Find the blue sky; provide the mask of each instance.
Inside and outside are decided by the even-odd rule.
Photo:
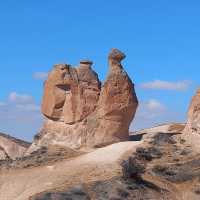
[[[24,1],[7,0],[0,2],[0,67],[1,71],[0,82],[1,87],[0,98],[0,130],[21,138],[31,140],[32,136],[40,129],[42,119],[39,113],[39,106],[42,94],[43,79],[38,81],[37,72],[47,73],[55,63],[69,63],[76,66],[82,58],[88,58],[94,61],[94,69],[99,75],[101,80],[105,79],[108,68],[107,63],[107,54],[111,48],[116,47],[126,53],[127,57],[123,64],[126,70],[136,85],[136,91],[141,104],[134,122],[130,129],[137,129],[168,121],[184,121],[189,102],[199,84],[200,61],[199,57],[200,47],[200,0],[156,0],[152,1],[146,0],[96,0],[74,1],[62,0],[36,0]]]

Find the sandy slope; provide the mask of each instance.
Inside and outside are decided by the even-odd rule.
[[[130,151],[131,154],[141,142],[122,142],[98,149],[94,151],[80,156],[75,158],[56,163],[50,166],[42,166],[33,168],[25,169],[19,169],[7,171],[0,171],[0,200],[27,200],[30,196],[43,191],[64,185],[70,187],[84,181],[85,182],[90,182],[98,180],[105,180],[115,176],[120,173],[121,169],[120,164],[120,160],[124,155],[128,156]]]

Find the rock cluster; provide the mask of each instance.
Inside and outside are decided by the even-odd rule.
[[[121,62],[126,56],[120,51],[116,49],[112,49],[108,57],[109,63],[109,74],[104,84],[102,86],[97,74],[92,69],[92,62],[88,60],[82,60],[77,68],[71,67],[70,65],[62,64],[55,65],[48,77],[44,85],[44,94],[42,102],[42,112],[46,119],[40,133],[36,137],[29,151],[30,152],[41,146],[55,145],[59,145],[72,148],[93,147],[98,147],[117,142],[127,140],[129,135],[129,126],[134,117],[138,105],[138,101],[134,89],[134,85],[121,64]]]

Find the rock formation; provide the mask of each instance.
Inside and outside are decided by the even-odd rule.
[[[188,111],[187,122],[185,128],[183,132],[182,139],[183,139],[197,151],[199,152],[200,148],[200,89],[198,89],[196,93],[193,97],[190,104]]]
[[[1,133],[0,134],[0,160],[10,159],[14,159],[23,156],[24,153],[26,152],[30,145],[30,143],[20,140],[5,134]]]
[[[200,89],[198,89],[196,93],[193,97],[191,103],[189,107],[188,114],[188,118],[187,123],[185,128],[185,132],[189,133],[193,134],[191,133],[196,133],[200,134]]]
[[[65,80],[65,75],[67,72],[69,68],[69,66],[63,64],[61,65],[55,65],[53,70],[50,72],[47,80],[44,84],[44,94],[42,104],[42,113],[47,117],[50,119],[54,120],[58,120],[61,117],[63,108],[65,101],[66,94],[67,90],[69,90],[68,85]]]
[[[39,134],[35,138],[34,142],[29,150],[29,153],[42,146],[46,146],[54,144],[72,148],[92,147],[96,147],[127,140],[129,135],[128,129],[130,124],[134,117],[137,108],[138,102],[134,89],[134,85],[122,67],[121,62],[125,57],[123,53],[116,49],[112,49],[109,55],[109,74],[103,86],[101,84],[96,73],[91,69],[92,62],[88,60],[82,60],[79,67],[75,68],[71,67],[70,65],[62,64],[55,65],[53,69],[49,74],[48,78],[44,85],[44,94],[42,104],[42,113],[47,118]]]
[[[91,69],[92,62],[86,60],[80,62],[80,66],[77,68],[72,68],[71,66],[63,64],[55,65],[53,70],[51,71],[45,84],[43,100],[42,105],[42,112],[47,118],[58,121],[62,121],[68,124],[73,124],[84,119],[95,110],[98,100],[100,92],[100,88],[101,84],[96,73]]]
[[[4,148],[0,147],[0,160],[8,160],[9,158],[8,154],[5,152]]]
[[[129,77],[122,67],[121,62],[125,57],[123,53],[116,49],[113,49],[109,55],[108,60],[109,58],[109,67],[110,67],[108,76],[102,88],[97,110],[99,117],[100,121],[100,125],[97,132],[99,132],[97,140],[97,142],[99,137],[105,143],[116,139],[116,141],[121,140],[127,140],[129,136],[128,131],[129,133],[129,126],[134,117],[138,103],[133,84]]]

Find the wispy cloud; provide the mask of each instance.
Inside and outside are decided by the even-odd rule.
[[[4,102],[0,102],[0,107],[6,106],[6,103]]]
[[[149,100],[142,102],[139,104],[139,108],[138,108],[136,117],[138,118],[138,117],[140,118],[153,120],[157,117],[161,115],[160,114],[167,111],[167,106],[166,106],[162,103],[156,99],[149,99]],[[144,124],[146,122],[142,120]]]
[[[160,111],[164,111],[166,108],[166,106],[162,104],[162,103],[155,99],[151,99],[147,101],[148,102],[143,103],[144,107],[145,107],[150,110],[156,111],[156,112]]]
[[[33,97],[31,95],[27,94],[21,94],[16,92],[12,92],[8,95],[7,100],[3,101],[5,102],[0,102],[0,131],[4,131],[9,134],[12,134],[13,136],[29,140],[31,140],[33,136],[39,129],[42,123],[42,116],[40,112],[40,105],[35,102]]]
[[[33,112],[31,111],[35,112],[40,111],[40,106],[35,104],[20,104],[16,105],[16,107],[17,108],[23,111],[28,111]]]
[[[23,94],[19,94],[16,92],[11,92],[8,97],[8,100],[13,103],[20,104],[29,104],[34,102],[34,100],[32,96],[31,95]]]
[[[177,112],[172,109],[168,107],[157,99],[150,99],[148,100],[140,103],[140,104],[136,114],[135,118],[132,123],[130,129],[131,131],[140,129],[147,128],[160,124],[172,122],[184,122],[185,118],[185,113],[179,112]]]
[[[33,78],[37,80],[46,80],[48,76],[48,73],[46,72],[37,72],[33,73]]]
[[[170,90],[183,91],[187,90],[190,86],[191,85],[191,81],[186,80],[174,82],[159,80],[155,80],[153,81],[147,82],[140,84],[140,87],[145,89],[160,90]]]

